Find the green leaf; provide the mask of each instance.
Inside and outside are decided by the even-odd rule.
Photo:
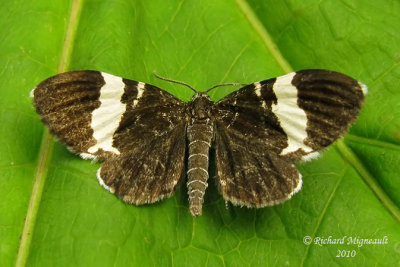
[[[12,0],[0,6],[0,79],[0,148],[0,266],[61,266],[125,266],[146,265],[211,266],[327,265],[394,266],[400,261],[400,183],[399,176],[400,152],[400,90],[398,80],[400,76],[400,2],[391,0],[307,1],[208,0],[202,1],[189,0],[109,1],[93,0],[45,1]],[[45,130],[31,103],[28,92],[43,79],[60,72],[75,69],[95,69],[160,86],[184,100],[189,100],[193,93],[187,88],[155,79],[152,72],[188,83],[201,90],[223,82],[250,83],[305,68],[324,68],[343,72],[366,83],[370,90],[360,117],[344,140],[324,152],[322,157],[311,162],[298,164],[304,180],[303,189],[288,202],[274,207],[255,210],[230,206],[227,210],[212,180],[207,191],[203,216],[192,219],[188,210],[186,188],[183,183],[173,197],[153,205],[137,207],[125,204],[98,186],[95,173],[100,164],[85,161],[70,153]],[[380,239],[384,244],[347,244],[349,238]],[[222,87],[212,92],[212,99],[217,100],[235,89]],[[314,241],[309,246],[304,243],[308,236]],[[346,243],[331,244],[341,237]],[[315,244],[319,237],[326,243]]]

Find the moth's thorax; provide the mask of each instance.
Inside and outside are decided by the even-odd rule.
[[[205,92],[199,92],[194,95],[194,96],[191,103],[191,113],[192,119],[197,120],[205,120],[210,119],[210,115],[211,109],[213,103]]]

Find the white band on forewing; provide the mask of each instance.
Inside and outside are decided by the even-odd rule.
[[[122,78],[112,75],[106,73],[102,73],[105,83],[101,89],[99,101],[101,102],[100,106],[92,112],[91,128],[93,129],[93,137],[96,139],[97,143],[88,149],[88,153],[96,153],[100,149],[118,154],[120,154],[120,152],[117,148],[113,147],[113,136],[119,125],[121,120],[121,118],[126,109],[126,105],[121,102],[121,98],[124,93],[125,84],[123,82]]]
[[[298,93],[297,88],[291,83],[295,74],[295,72],[282,76],[278,77],[273,85],[273,89],[277,99],[277,104],[272,104],[272,110],[278,118],[280,122],[280,125],[286,134],[288,139],[288,146],[282,150],[281,155],[285,155],[289,153],[294,152],[301,148],[304,152],[311,152],[312,148],[308,147],[304,142],[307,137],[306,127],[307,129],[307,117],[305,111],[297,105]]]

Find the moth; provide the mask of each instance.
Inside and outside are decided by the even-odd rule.
[[[206,92],[200,92],[189,86],[195,92],[191,102],[184,102],[163,90],[152,85],[123,78],[102,72],[85,70],[62,73],[45,80],[32,90],[33,103],[43,122],[57,138],[71,150],[85,159],[91,159],[103,162],[97,173],[98,182],[106,189],[128,203],[139,205],[155,202],[172,195],[179,182],[187,175],[187,183],[190,213],[194,216],[201,215],[205,192],[208,185],[209,147],[215,148],[216,168],[216,182],[224,200],[235,205],[258,208],[279,204],[291,198],[302,187],[302,177],[293,162],[313,158],[323,149],[345,134],[359,114],[367,89],[365,85],[352,78],[338,72],[316,69],[310,69],[290,73],[286,75],[246,85],[217,102],[212,102]]]

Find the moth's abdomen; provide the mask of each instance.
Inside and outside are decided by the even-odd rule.
[[[199,216],[202,212],[202,203],[203,205],[205,191],[207,187],[209,158],[209,151],[213,134],[213,126],[208,120],[203,122],[197,121],[195,120],[187,129],[189,144],[188,168],[187,172],[188,180],[187,184],[188,190],[190,210],[193,216]]]

